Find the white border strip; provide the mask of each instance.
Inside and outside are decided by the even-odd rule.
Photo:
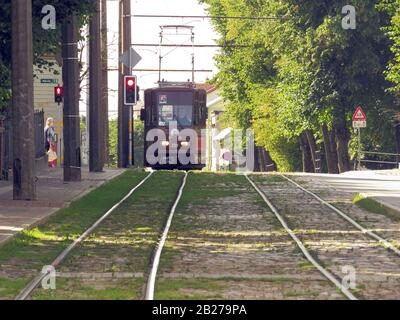
[[[158,269],[160,261],[161,254],[167,238],[172,221],[175,211],[180,200],[182,196],[184,187],[185,187],[188,175],[188,172],[185,172],[185,175],[177,197],[174,204],[172,208],[162,235],[159,243],[156,250],[147,284],[146,291],[145,300],[154,300],[155,285]]]
[[[289,227],[277,210],[273,205],[267,198],[265,195],[257,186],[246,174],[246,178],[260,195],[273,212],[284,228],[291,237],[295,242],[309,262],[313,264],[319,271],[339,289],[348,299],[353,300],[359,300],[355,296],[336,279],[333,274],[332,274],[327,270],[320,265],[311,255],[305,247],[301,241]]]
[[[114,211],[124,202],[141,186],[152,176],[154,172],[152,172],[148,175],[121,200],[116,204],[109,210],[88,229],[77,239],[60,254],[51,264],[53,267],[57,267],[74,248],[86,238]],[[15,300],[25,300],[47,275],[42,273],[37,276],[16,296]]]
[[[281,176],[296,186],[300,189],[312,196],[320,202],[326,206],[334,211],[358,229],[363,233],[368,235],[382,244],[387,248],[391,250],[395,253],[400,256],[400,250],[398,249],[392,244],[385,239],[381,237],[375,233],[367,229],[366,229],[351,218],[340,210],[326,201],[321,198],[317,195],[303,187],[291,179],[282,174],[280,174]]]

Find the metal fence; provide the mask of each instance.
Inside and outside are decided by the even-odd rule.
[[[34,116],[34,121],[35,141],[35,154],[36,158],[40,158],[45,156],[45,147],[44,126],[44,111],[42,110],[40,111],[35,111]]]
[[[4,121],[4,136],[3,134],[2,139],[4,146],[4,147],[2,151],[2,167],[1,178],[4,180],[8,180],[8,172],[12,165],[12,156],[13,152],[12,147],[12,120],[8,118]]]
[[[1,145],[0,151],[1,161],[1,174],[0,179],[8,180],[8,173],[12,166],[13,158],[12,130],[12,121],[9,117],[3,121],[4,130],[0,133]],[[37,159],[45,156],[44,119],[44,110],[35,111],[34,116],[34,130],[35,152],[35,156]]]
[[[377,169],[383,169],[400,168],[400,154],[394,153],[375,152],[365,151],[360,151],[357,161],[357,165],[360,170],[362,165],[363,164],[373,166]]]

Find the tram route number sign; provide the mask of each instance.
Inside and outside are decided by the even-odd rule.
[[[358,129],[367,127],[367,117],[364,111],[361,107],[362,106],[358,106],[353,116],[353,128],[357,128]]]

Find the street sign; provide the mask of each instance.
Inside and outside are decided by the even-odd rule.
[[[353,116],[353,128],[357,129],[358,133],[358,150],[357,154],[358,164],[358,169],[362,168],[361,167],[361,156],[362,158],[361,151],[361,128],[366,128],[367,126],[367,117],[361,106],[358,106]]]
[[[129,48],[131,49],[127,51],[121,56],[121,61],[126,67],[133,68],[142,60],[142,58],[133,48]]]
[[[57,79],[40,79],[40,83],[43,84],[59,84],[59,80]]]
[[[353,121],[366,121],[367,119],[367,117],[365,113],[361,107],[362,106],[358,106],[353,116]]]
[[[353,128],[359,129],[362,128],[366,128],[367,126],[367,121],[353,121]]]

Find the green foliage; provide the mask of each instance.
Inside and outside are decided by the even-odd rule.
[[[118,163],[118,121],[116,120],[113,120],[109,121],[109,165],[113,167],[116,167]]]
[[[54,66],[43,58],[46,55],[59,55],[61,48],[61,34],[62,24],[69,15],[74,14],[77,16],[81,26],[85,24],[90,14],[94,12],[94,0],[83,1],[79,0],[32,0],[32,13],[33,47],[34,61],[35,65],[41,68],[51,68]],[[0,3],[0,114],[5,114],[11,95],[11,23],[11,0],[2,0]],[[56,8],[57,25],[56,30],[46,30],[42,29],[41,21],[44,16],[41,12],[44,5],[52,5]]]
[[[139,167],[139,168],[143,167],[144,161],[144,126],[142,121],[134,121],[134,139],[135,147],[134,145],[135,153],[134,157],[135,159],[135,167]],[[109,152],[110,166],[116,167],[118,163],[118,120],[111,120],[109,123],[109,141],[110,147]]]
[[[266,147],[283,168],[297,168],[299,161],[297,139],[304,130],[310,130],[317,133],[317,139],[321,137],[320,126],[325,123],[332,129],[344,122],[350,128],[352,114],[357,104],[364,107],[373,123],[366,132],[366,139],[377,148],[390,151],[393,147],[392,114],[396,108],[392,96],[386,91],[390,85],[383,74],[393,55],[389,49],[389,42],[381,27],[389,21],[387,13],[377,10],[377,0],[352,0],[357,12],[357,30],[346,30],[342,28],[342,8],[349,3],[343,0],[328,1],[294,0],[221,0],[203,0],[210,5],[209,12],[213,15],[268,16],[277,18],[268,20],[235,20],[215,19],[213,23],[220,36],[220,43],[225,44],[249,45],[250,47],[236,49],[224,48],[216,59],[220,71],[214,81],[221,89],[223,95],[228,102],[227,112],[232,125],[254,128],[258,145]],[[343,139],[348,139],[349,134],[343,133]]]
[[[378,7],[381,11],[385,12],[389,15],[390,19],[383,27],[383,29],[392,41],[390,48],[394,56],[391,60],[386,71],[386,75],[388,80],[392,82],[395,85],[390,89],[397,93],[400,91],[400,10],[399,12],[400,4],[400,0],[381,0]]]
[[[135,167],[142,168],[144,165],[144,123],[141,121],[135,121],[134,124],[134,153]]]

